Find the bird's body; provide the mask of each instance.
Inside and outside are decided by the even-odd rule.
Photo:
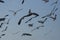
[[[5,21],[5,18],[0,18],[0,21]]]
[[[0,0],[0,3],[4,3],[4,1],[2,0]]]
[[[23,33],[22,36],[26,36],[24,35],[28,36],[32,36],[32,34],[28,33]]]
[[[22,20],[27,17],[29,17],[33,15],[36,16],[32,18],[34,18],[38,16],[40,16],[36,13],[32,13],[29,8],[29,14],[26,15],[22,17],[21,18],[18,23],[18,25],[20,25]],[[31,20],[30,18],[29,22]]]
[[[48,0],[42,0],[46,3],[50,1]]]
[[[24,0],[22,0],[22,5],[24,2]]]

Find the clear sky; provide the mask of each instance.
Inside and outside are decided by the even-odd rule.
[[[0,3],[0,18],[3,18],[7,13],[9,15],[5,21],[5,24],[8,20],[9,18],[10,20],[8,25],[4,24],[2,27],[1,29],[0,27],[0,35],[4,33],[7,34],[1,38],[0,39],[1,40],[60,40],[60,30],[59,32],[60,28],[59,25],[60,27],[60,7],[59,3],[60,5],[60,0],[58,2],[56,5],[56,9],[57,8],[59,9],[54,13],[57,14],[57,18],[54,22],[52,19],[48,18],[48,19],[44,24],[43,23],[44,27],[42,27],[32,32],[31,31],[35,28],[40,25],[40,26],[43,24],[40,24],[36,21],[41,20],[41,17],[46,15],[50,13],[53,8],[54,8],[55,4],[54,5],[50,5],[56,1],[57,0],[49,0],[49,2],[45,3],[44,1],[40,0],[25,0],[24,4],[23,5],[21,4],[22,0],[3,0],[6,2],[4,3]],[[31,11],[36,13],[40,15],[39,16],[31,20],[30,22],[26,23],[25,22],[31,17],[27,17],[22,21],[21,25],[18,25],[18,22],[20,18],[28,14],[29,9],[31,9]],[[14,13],[8,10],[11,10],[16,11],[20,9],[23,9],[21,11],[17,12],[17,14],[15,16],[13,15]],[[30,33],[33,35],[31,36],[20,36],[24,33]],[[8,28],[6,32],[1,32],[7,25],[8,27]],[[29,23],[32,24],[33,22],[33,27],[30,28],[28,25]],[[16,34],[15,35],[16,32],[20,32]],[[32,15],[32,17],[33,17],[33,16]],[[1,24],[1,23],[0,22],[0,24]]]

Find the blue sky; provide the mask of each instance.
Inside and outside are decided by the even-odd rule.
[[[37,23],[38,20],[41,20],[41,17],[46,15],[50,13],[54,6],[55,5],[51,5],[52,3],[56,1],[57,0],[49,0],[49,2],[45,3],[44,1],[40,0],[25,0],[24,4],[23,5],[21,4],[22,0],[3,0],[6,2],[4,3],[0,3],[0,19],[2,17],[3,18],[6,14],[10,14],[9,15],[6,20],[5,23],[6,23],[9,18],[10,20],[8,25],[4,24],[2,27],[1,29],[0,27],[0,35],[3,33],[7,34],[1,38],[0,39],[1,40],[60,40],[60,30],[59,32],[60,28],[59,25],[60,27],[60,7],[59,3],[60,5],[60,0],[59,1],[56,6],[57,9],[58,7],[58,11],[55,12],[56,15],[57,13],[57,19],[54,21],[50,19],[49,19],[44,23],[44,27],[42,27],[39,29],[32,32],[30,31],[33,29],[42,24]],[[30,9],[31,9],[33,13],[34,12],[40,15],[38,16],[40,17],[35,18],[29,22],[27,23],[24,23],[31,17],[26,18],[22,21],[21,25],[18,25],[18,23],[19,19],[25,15],[27,15],[29,10]],[[20,9],[24,9],[18,12],[17,13],[15,16],[13,16],[13,12],[9,11],[10,10],[16,11]],[[31,36],[22,36],[21,37],[22,33],[30,33],[33,35]],[[7,25],[8,27],[8,28],[6,32],[1,32]],[[28,27],[28,25],[29,23],[33,23],[33,27],[31,28]],[[15,35],[16,32],[20,32],[19,33]]]

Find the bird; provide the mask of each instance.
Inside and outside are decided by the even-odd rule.
[[[8,19],[7,24],[9,24],[10,19]]]
[[[30,32],[33,32],[35,30],[41,28],[39,27],[44,27],[44,25],[40,26],[39,26],[35,28]]]
[[[33,24],[28,24],[29,27],[33,27]]]
[[[54,20],[52,21],[55,21],[57,16],[56,13],[54,17],[51,16],[50,18]]]
[[[1,23],[0,28],[1,28],[4,23]]]
[[[6,31],[8,27],[6,26],[7,27],[3,30],[1,31],[4,32]]]
[[[46,23],[44,22],[48,19],[46,17],[43,22],[42,20],[38,21],[38,23],[43,23],[41,24]]]
[[[54,6],[50,13],[40,18],[43,18],[50,17],[50,16],[55,14],[55,12],[59,9],[55,7],[57,6]]]
[[[50,1],[48,0],[41,0],[44,1],[46,3]]]
[[[24,0],[22,0],[22,5],[24,2]]]
[[[6,35],[4,34],[0,35],[2,36]]]
[[[22,36],[26,36],[24,35],[28,36],[32,36],[32,34],[28,33],[23,33]]]
[[[0,21],[5,21],[6,18],[0,18]]]
[[[30,8],[28,14],[22,17],[21,18],[18,23],[18,25],[20,25],[22,20],[26,17],[29,17],[33,15],[36,16],[34,18],[38,17],[39,15],[39,14],[31,12],[31,10]],[[30,20],[31,20],[31,19],[30,18]]]
[[[18,13],[16,12],[23,10],[21,9],[20,9],[16,11],[10,10],[8,11],[14,12],[13,14],[14,16]]]
[[[3,16],[6,17],[10,15],[8,15]]]
[[[55,2],[50,5],[52,5],[57,4],[59,0],[56,0]]]
[[[0,0],[0,3],[4,3],[4,1],[2,0]]]

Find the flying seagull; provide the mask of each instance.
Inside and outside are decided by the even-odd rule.
[[[26,36],[24,35],[28,36],[32,36],[32,34],[28,33],[23,33],[22,36]]]
[[[28,24],[29,27],[33,27],[33,24]]]
[[[48,19],[46,17],[43,22],[42,20],[38,21],[38,23],[43,23],[41,24],[46,23],[44,22]]]
[[[1,23],[0,28],[1,28],[4,23]]]
[[[59,0],[56,0],[55,2],[50,5],[52,5],[57,4]]]
[[[57,6],[54,6],[54,7],[49,14],[48,14],[40,18],[43,18],[50,17],[50,16],[55,14],[55,12],[59,9],[55,7]]]
[[[2,0],[0,0],[0,3],[4,3],[4,1]]]
[[[35,28],[30,32],[33,32],[35,30],[41,28],[39,27],[44,27],[44,25],[40,26],[39,26]]]
[[[13,15],[15,16],[17,13],[18,12],[22,10],[23,9],[20,9],[16,11],[10,10],[8,11],[14,12]]]
[[[0,18],[0,21],[5,21],[6,18]]]
[[[48,0],[41,0],[44,1],[46,3],[50,1]]]
[[[22,21],[25,17],[28,17],[34,15],[36,17],[33,18],[36,18],[38,16],[40,16],[36,13],[31,12],[31,10],[30,8],[28,13],[30,13],[22,17],[21,18],[18,23],[18,25],[20,25]]]
[[[57,16],[56,13],[54,17],[51,16],[50,18],[52,18],[54,22],[55,21]]]
[[[8,27],[6,26],[7,27],[3,30],[1,31],[4,32],[6,31]]]
[[[24,0],[22,0],[22,5],[24,2]]]

